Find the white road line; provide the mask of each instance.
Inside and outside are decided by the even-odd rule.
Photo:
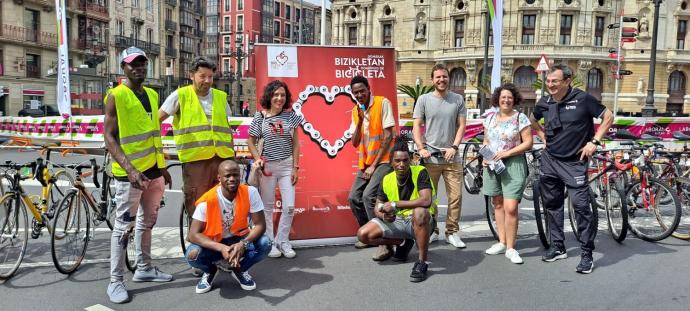
[[[84,310],[89,311],[114,311],[114,310],[100,304],[96,304],[96,305],[91,306],[84,309]]]

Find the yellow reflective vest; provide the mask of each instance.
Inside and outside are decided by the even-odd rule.
[[[148,96],[152,112],[150,117],[141,103],[132,90],[125,85],[121,84],[111,90],[107,96],[114,96],[118,121],[119,142],[127,158],[137,171],[143,172],[155,166],[159,168],[165,168],[165,163],[160,134],[160,124],[157,113],[158,109],[158,94],[151,88],[143,87]],[[127,177],[127,172],[115,161],[112,162],[112,172],[114,176],[121,177]]]
[[[192,85],[177,89],[180,107],[178,113],[173,120],[173,128],[174,138],[179,159],[183,163],[209,159],[215,156],[222,158],[232,158],[235,153],[232,147],[232,132],[226,111],[227,101],[227,93],[211,88],[212,96],[212,111],[210,124]]]
[[[382,183],[383,190],[390,202],[401,200],[400,199],[396,173],[394,171],[384,176]],[[417,186],[418,178],[421,171],[425,170],[425,167],[418,165],[412,165],[410,166],[414,188],[409,200],[414,200],[418,198],[419,194]],[[432,189],[432,203],[429,211],[431,215],[435,215],[436,207],[437,204],[436,193],[433,183],[431,183]],[[396,215],[398,216],[407,217],[413,215],[413,209],[399,209]]]

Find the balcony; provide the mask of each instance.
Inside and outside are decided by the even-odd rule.
[[[40,66],[35,64],[28,64],[27,62],[26,69],[26,77],[29,78],[41,78],[40,70]]]
[[[86,11],[90,15],[96,16],[109,21],[109,11],[107,6],[103,6],[99,4],[86,0],[79,0],[78,5],[79,10]]]
[[[202,30],[195,29],[194,32],[194,36],[201,38],[202,37],[205,35],[205,32]]]
[[[86,54],[98,55],[105,56],[107,55],[108,51],[107,43],[103,42],[98,42],[98,38],[89,38],[91,39],[83,38],[70,39],[70,48]]]
[[[57,49],[57,34],[35,30],[13,25],[3,24],[0,30],[0,41],[8,41],[24,45],[35,46],[39,46],[48,48]]]
[[[177,6],[177,0],[165,0],[165,3],[174,7],[175,6]]]
[[[191,44],[181,44],[180,46],[180,50],[186,52],[190,53],[194,53],[195,49],[193,45]]]
[[[223,25],[220,29],[221,33],[232,33],[233,29],[231,25]]]
[[[165,50],[165,55],[171,58],[176,58],[177,56],[177,49],[168,47]]]
[[[182,0],[180,3],[180,8],[186,11],[194,13],[200,15],[203,13],[203,10],[193,2],[192,1],[188,1]]]
[[[160,45],[151,42],[140,40],[119,35],[114,35],[114,43],[115,47],[122,49],[127,48],[131,46],[135,46],[143,50],[148,54],[155,55],[160,55]]]
[[[175,32],[173,31],[177,31],[177,23],[171,20],[165,20],[165,30]]]

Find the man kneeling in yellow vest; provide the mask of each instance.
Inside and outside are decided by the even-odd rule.
[[[252,290],[256,288],[256,284],[248,272],[252,266],[265,258],[271,249],[271,241],[264,234],[266,228],[262,202],[258,191],[255,187],[241,184],[240,166],[232,160],[226,160],[220,163],[217,176],[219,183],[204,194],[196,201],[196,206],[189,232],[189,239],[192,244],[186,250],[186,259],[191,266],[202,271],[202,275],[196,286],[196,293],[206,293],[212,289],[213,281],[219,269],[230,272],[244,290]],[[253,227],[249,225],[249,216]]]
[[[419,252],[418,261],[414,264],[410,278],[410,282],[420,282],[426,280],[428,267],[427,258],[429,237],[436,224],[433,216],[436,210],[435,191],[425,168],[420,165],[410,165],[410,155],[407,142],[402,139],[398,139],[393,148],[391,161],[394,171],[384,177],[377,197],[377,203],[375,211],[376,217],[358,230],[358,240],[369,245],[385,245],[392,250],[393,246],[396,245],[395,252],[392,256],[394,261],[405,261],[416,240]],[[389,256],[378,260],[387,260]]]

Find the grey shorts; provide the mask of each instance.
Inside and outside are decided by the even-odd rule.
[[[371,219],[382,229],[383,233],[383,238],[390,239],[415,239],[415,235],[412,220],[412,216],[406,217],[402,217],[398,216],[394,221],[389,223],[378,218]],[[431,234],[436,226],[435,217],[431,216],[429,223],[431,227],[429,233]]]

